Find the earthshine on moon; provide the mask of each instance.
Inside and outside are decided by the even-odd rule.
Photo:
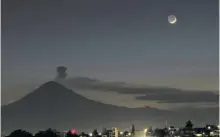
[[[169,15],[168,18],[168,22],[171,24],[175,24],[177,21],[177,19],[175,15]]]

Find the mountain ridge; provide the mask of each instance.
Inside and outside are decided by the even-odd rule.
[[[141,108],[132,108],[120,107],[108,104],[102,103],[88,99],[68,89],[62,85],[54,81],[49,81],[44,84],[34,91],[30,93],[21,99],[10,104],[6,105],[2,107],[2,126],[3,130],[7,130],[12,128],[48,128],[65,129],[74,126],[81,128],[97,125],[114,121],[125,121],[143,119],[149,119],[153,117],[158,117],[165,116],[171,112],[167,111],[162,111],[158,109],[145,107]]]

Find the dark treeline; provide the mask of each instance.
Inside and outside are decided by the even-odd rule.
[[[68,132],[64,135],[63,136],[61,132],[56,132],[58,131],[50,129],[43,131],[39,131],[38,133],[34,134],[34,135],[29,132],[28,132],[24,130],[18,129],[20,130],[16,130],[11,133],[9,133],[11,134],[5,137],[63,137],[61,136],[68,137],[79,137],[79,135],[75,133],[76,134],[71,133],[71,131]]]

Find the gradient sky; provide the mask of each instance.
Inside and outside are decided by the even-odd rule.
[[[42,83],[47,80],[54,78],[56,74],[56,66],[63,65],[67,67],[69,76],[83,76],[112,81],[121,81],[139,84],[160,85],[185,89],[218,90],[218,85],[218,4],[218,0],[141,0],[137,1],[131,0],[111,0],[107,1],[97,0],[89,1],[77,0],[71,1],[65,0],[57,2],[53,0],[40,0],[36,1],[32,0],[3,0],[2,27],[2,84],[3,88],[12,87],[25,83]],[[167,17],[172,14],[177,16],[177,24],[174,25],[168,24]]]

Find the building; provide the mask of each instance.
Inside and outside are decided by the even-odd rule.
[[[136,130],[134,135],[132,136],[135,137],[146,137],[146,131],[144,130]]]
[[[112,135],[112,130],[109,130],[105,129],[102,134],[102,137],[111,137]]]
[[[113,127],[115,128],[112,128],[112,130],[111,137],[118,137],[119,132],[117,128]]]

